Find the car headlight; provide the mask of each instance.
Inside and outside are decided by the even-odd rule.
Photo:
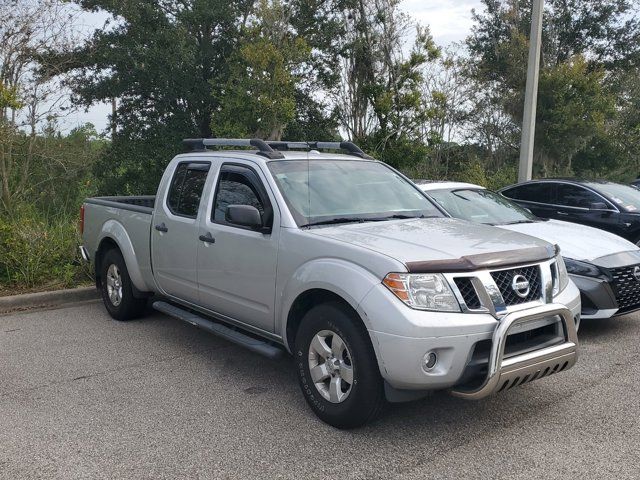
[[[591,277],[598,277],[602,276],[602,272],[597,266],[588,263],[567,258],[565,258],[566,270],[569,274]]]
[[[557,255],[555,265],[555,272],[553,284],[553,296],[555,296],[563,291],[567,286],[569,282],[569,278],[565,261],[561,255]]]
[[[422,310],[429,310],[447,312],[460,312],[460,306],[447,281],[441,274],[423,274],[389,273],[383,281],[384,285],[401,300],[406,304],[412,308]]]

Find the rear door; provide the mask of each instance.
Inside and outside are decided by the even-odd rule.
[[[274,332],[274,303],[279,234],[280,216],[275,200],[262,171],[250,162],[235,160],[222,164],[215,185],[214,195],[207,208],[207,215],[202,218],[199,235],[202,240],[198,243],[198,272],[200,303],[206,308],[263,330]],[[256,230],[230,223],[225,216],[228,205],[249,205],[257,208],[263,220],[264,229]]]
[[[198,303],[197,267],[196,269],[198,242],[199,218],[204,214],[199,211],[207,209],[200,206],[207,177],[211,167],[211,161],[192,161],[179,162],[175,168],[164,198],[157,200],[162,203],[156,207],[151,233],[152,259],[154,276],[161,291],[168,295],[194,303]]]

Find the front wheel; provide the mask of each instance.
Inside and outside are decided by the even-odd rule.
[[[107,252],[102,260],[101,277],[101,291],[104,304],[111,317],[117,320],[123,321],[141,317],[146,307],[146,299],[136,298],[133,293],[133,286],[126,267],[122,254],[118,250],[112,249]]]
[[[354,428],[374,420],[382,411],[385,404],[383,381],[380,374],[374,351],[367,332],[356,313],[336,302],[318,305],[314,307],[304,316],[296,337],[295,348],[296,363],[300,386],[307,402],[319,418],[336,428]]]

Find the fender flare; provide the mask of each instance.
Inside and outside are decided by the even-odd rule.
[[[100,234],[99,249],[105,239],[109,239],[116,243],[123,257],[130,277],[132,282],[138,291],[143,292],[153,291],[145,282],[136,258],[136,253],[130,238],[123,225],[115,220],[111,219],[103,224]]]
[[[288,349],[287,328],[291,309],[298,298],[302,295],[312,290],[324,290],[334,294],[349,304],[359,315],[368,330],[372,329],[369,320],[360,313],[359,305],[370,290],[382,281],[371,272],[350,262],[335,258],[323,258],[309,261],[300,266],[291,276],[283,288],[281,295],[280,309],[277,315],[278,322],[276,329]]]

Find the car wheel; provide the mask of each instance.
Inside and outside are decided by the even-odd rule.
[[[295,357],[299,381],[304,397],[317,416],[325,422],[337,428],[355,428],[371,421],[378,417],[386,404],[383,383],[374,351],[368,333],[355,312],[336,302],[316,305],[304,316],[296,336],[295,347]]]
[[[103,258],[101,273],[101,291],[104,304],[111,317],[120,321],[125,321],[141,317],[144,313],[146,306],[146,299],[136,298],[133,294],[133,288],[124,259],[119,251],[115,249],[110,249]]]

